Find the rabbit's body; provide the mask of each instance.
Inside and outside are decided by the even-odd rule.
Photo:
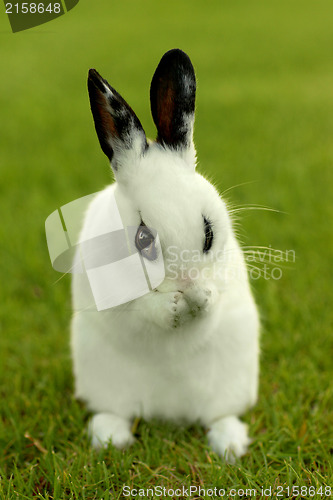
[[[148,145],[138,122],[131,115],[125,136],[116,116],[123,120],[124,113],[116,115],[110,104],[115,94],[104,80],[91,76],[90,94],[97,132],[104,152],[110,147],[117,182],[98,194],[88,208],[79,241],[92,239],[98,227],[106,227],[112,199],[116,199],[123,226],[145,226],[155,229],[159,237],[165,265],[165,279],[157,288],[131,302],[101,312],[85,310],[91,292],[85,274],[75,274],[73,282],[73,300],[75,311],[72,324],[72,345],[77,396],[83,399],[95,414],[90,426],[93,442],[97,447],[111,439],[115,446],[122,447],[132,442],[131,423],[135,417],[158,418],[190,423],[199,422],[210,429],[208,436],[214,450],[232,460],[232,453],[238,456],[245,452],[248,442],[246,427],[237,418],[255,403],[257,395],[258,367],[258,314],[249,286],[244,258],[235,238],[225,204],[211,184],[195,171],[195,154],[192,139],[193,123],[191,107],[183,108],[183,133],[180,139],[175,134],[171,137],[180,144],[170,143],[170,123],[164,127],[165,105],[160,94],[154,109],[154,95],[162,91],[152,83],[152,107],[159,134],[159,141]],[[193,77],[184,54],[179,51],[171,51],[166,54],[174,65],[189,73],[183,88],[191,93],[189,78]],[[170,74],[169,66],[161,72],[163,58],[157,71],[158,81],[164,82]],[[105,108],[114,121],[112,125],[105,116]],[[101,133],[101,126],[108,128],[108,133]],[[127,144],[124,148],[119,147],[120,140]],[[178,121],[173,117],[171,125]]]

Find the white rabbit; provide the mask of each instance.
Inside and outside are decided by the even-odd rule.
[[[152,79],[150,94],[152,114],[158,133],[156,142],[148,142],[140,121],[122,97],[94,70],[89,71],[88,85],[91,107],[101,148],[111,162],[116,182],[97,194],[86,213],[80,240],[89,240],[95,233],[95,229],[111,216],[108,208],[111,197],[115,197],[124,226],[138,227],[133,244],[142,252],[143,260],[153,262],[156,257],[154,229],[158,235],[164,259],[165,279],[158,287],[131,302],[103,311],[86,311],[84,307],[91,293],[85,274],[73,274],[73,293],[72,347],[76,393],[94,413],[89,428],[94,447],[106,445],[109,440],[120,449],[135,441],[130,429],[134,418],[141,417],[145,419],[156,418],[188,423],[200,422],[208,431],[208,440],[214,451],[231,462],[246,452],[249,441],[247,426],[237,418],[256,402],[258,381],[259,325],[257,309],[250,290],[244,258],[235,237],[226,205],[212,185],[195,171],[196,163],[193,134],[196,84],[194,70],[189,58],[182,50],[174,49],[163,55]]]

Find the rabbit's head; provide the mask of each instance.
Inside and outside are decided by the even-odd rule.
[[[145,258],[153,261],[156,256],[154,242],[156,231],[159,237],[165,263],[166,279],[176,278],[178,289],[181,282],[193,281],[195,272],[189,275],[189,268],[200,270],[216,260],[216,251],[222,251],[232,231],[230,221],[225,204],[213,186],[196,171],[196,155],[193,140],[196,82],[193,66],[188,56],[180,50],[174,48],[162,57],[153,77],[150,90],[151,111],[157,130],[157,141],[148,141],[139,119],[123,98],[94,70],[89,71],[88,85],[90,100],[95,126],[102,150],[110,160],[116,181],[116,198],[123,222],[127,226],[136,226],[135,244]]]

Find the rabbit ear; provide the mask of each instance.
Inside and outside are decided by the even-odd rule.
[[[193,131],[195,104],[196,82],[194,69],[188,56],[182,51],[178,49],[173,49],[164,54],[155,72],[151,83],[150,96],[152,116],[158,131],[157,140],[160,143],[179,150],[193,148]]]
[[[96,130],[102,150],[110,160],[114,169],[118,170],[119,159],[126,151],[133,150],[140,156],[144,153],[148,146],[144,130],[139,120],[131,108],[115,89],[110,86],[107,81],[102,78],[96,70],[90,68],[88,78],[88,88],[90,100],[90,104],[94,120]]]

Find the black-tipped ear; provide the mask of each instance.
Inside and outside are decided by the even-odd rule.
[[[193,140],[193,131],[195,104],[196,84],[195,72],[192,64],[188,56],[182,51],[178,49],[173,49],[164,54],[155,72],[151,83],[150,94],[151,108],[153,119],[157,128],[157,141],[175,149],[181,149],[190,147]]]
[[[138,153],[142,154],[148,146],[144,130],[139,120],[131,108],[115,89],[110,86],[107,81],[102,78],[96,70],[90,68],[88,76],[88,87],[91,109],[93,116],[96,130],[102,150],[111,161],[113,157],[119,155],[125,150],[129,150],[134,147],[138,148]],[[113,167],[117,169],[117,164],[115,161]]]

